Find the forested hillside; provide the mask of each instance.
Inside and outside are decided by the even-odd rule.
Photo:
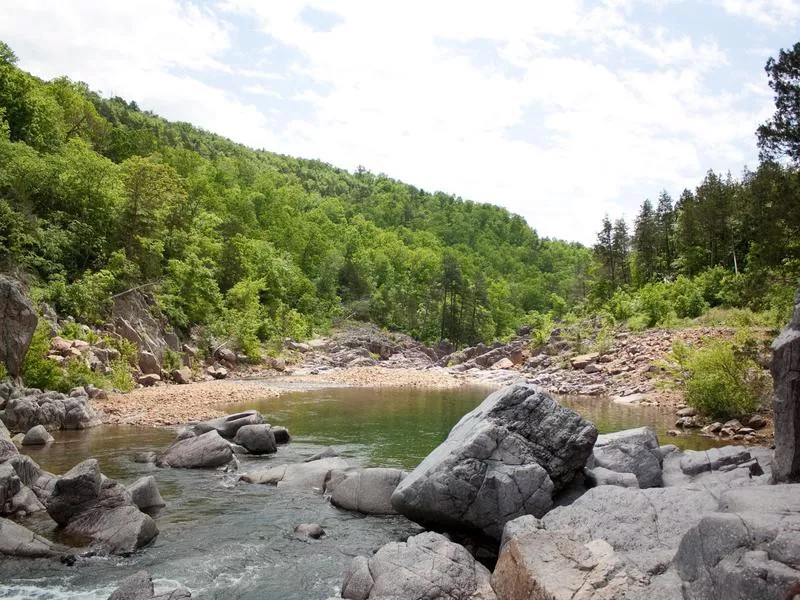
[[[19,69],[13,50],[0,42],[0,266],[28,280],[36,297],[87,324],[104,322],[115,294],[139,287],[150,291],[173,327],[185,333],[198,324],[257,358],[263,341],[306,337],[341,318],[361,319],[406,332],[425,342],[447,339],[459,346],[506,337],[524,322],[548,329],[561,318],[566,325],[599,314],[605,323],[641,328],[698,316],[713,306],[742,307],[769,313],[771,322],[780,323],[790,308],[800,272],[800,148],[798,90],[800,43],[766,65],[778,110],[757,132],[763,163],[737,178],[710,172],[695,189],[644,201],[634,222],[603,220],[595,247],[540,238],[522,218],[494,205],[477,203],[439,192],[431,193],[361,168],[352,173],[318,161],[304,160],[250,149],[186,123],[171,123],[121,98],[103,98],[84,84],[60,78],[45,82]]]
[[[256,356],[258,341],[305,336],[339,316],[368,319],[427,341],[446,338],[460,345],[512,334],[529,311],[561,310],[584,299],[592,252],[577,244],[543,239],[520,217],[496,206],[475,203],[442,193],[431,193],[360,168],[354,174],[317,161],[301,160],[247,148],[184,123],[170,123],[120,98],[104,99],[84,85],[60,78],[46,83],[19,69],[12,50],[4,44],[0,49],[0,255],[4,267],[28,274],[39,298],[51,302],[59,312],[93,324],[106,318],[113,295],[139,285],[151,285],[161,309],[175,327],[185,331],[193,325],[210,325],[217,334],[231,337]]]

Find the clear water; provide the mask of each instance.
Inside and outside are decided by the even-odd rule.
[[[172,431],[122,426],[103,426],[83,432],[59,432],[51,446],[24,450],[46,469],[61,474],[85,458],[96,457],[106,475],[127,483],[147,474],[154,475],[168,507],[156,517],[161,532],[152,545],[130,557],[88,558],[71,567],[47,560],[0,559],[0,598],[75,599],[105,599],[116,586],[116,581],[142,568],[154,575],[158,590],[183,585],[199,598],[308,600],[338,597],[341,574],[353,555],[369,554],[385,543],[419,532],[417,526],[401,517],[365,517],[337,509],[313,492],[289,492],[268,486],[236,484],[233,477],[218,471],[162,470],[132,461],[137,452],[161,449],[173,441]],[[394,466],[410,469],[445,438],[452,425],[486,396],[490,389],[474,387],[451,390],[342,388],[290,394],[257,402],[226,407],[230,412],[257,407],[271,423],[288,426],[294,438],[290,445],[281,447],[277,455],[242,459],[241,469],[299,461],[332,444],[354,466]],[[698,436],[667,438],[663,436],[675,419],[670,412],[651,408],[616,405],[596,399],[565,399],[566,403],[596,422],[603,432],[645,425],[655,427],[665,443],[680,443],[683,447],[705,448],[714,441]],[[298,540],[292,534],[295,525],[305,522],[321,523],[328,536],[318,541]],[[59,537],[48,518],[40,516],[23,521],[27,526],[55,540]]]

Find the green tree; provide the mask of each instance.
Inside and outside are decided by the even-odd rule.
[[[777,60],[771,57],[766,63],[765,70],[769,78],[769,86],[773,90],[776,110],[772,118],[760,126],[757,131],[758,143],[762,160],[773,160],[783,155],[787,156],[796,164],[800,164],[800,41],[788,50],[780,49]]]

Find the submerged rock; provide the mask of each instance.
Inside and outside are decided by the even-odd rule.
[[[311,462],[282,465],[258,470],[242,474],[240,480],[251,483],[276,485],[280,488],[293,489],[312,489],[320,492],[324,491],[326,482],[333,470],[347,469],[349,465],[342,458],[326,458]]]
[[[409,538],[406,542],[392,542],[382,547],[370,558],[359,556],[352,561],[345,572],[342,587],[342,597],[351,600],[394,600],[407,598],[411,599],[450,600],[494,600],[496,596],[491,588],[489,571],[472,557],[464,547],[450,541],[440,534],[427,532]]]
[[[191,592],[184,588],[179,588],[157,596],[154,593],[154,588],[151,576],[147,571],[142,570],[120,581],[119,587],[110,595],[108,600],[178,600],[191,598]]]
[[[420,523],[436,528],[474,529],[499,540],[505,522],[525,514],[544,515],[552,506],[554,493],[564,490],[582,470],[597,438],[596,427],[576,413],[561,406],[541,389],[528,385],[514,385],[497,391],[485,399],[481,405],[463,417],[451,431],[447,439],[399,484],[392,496],[392,504],[397,511]]]
[[[294,530],[295,535],[299,537],[305,537],[314,539],[318,539],[325,535],[325,531],[319,524],[313,523],[304,523],[296,526]]]
[[[0,555],[19,557],[38,558],[51,558],[65,556],[68,552],[67,548],[57,545],[38,535],[21,525],[7,519],[0,517]]]
[[[331,503],[336,506],[348,510],[369,514],[397,514],[391,503],[391,496],[399,483],[407,475],[404,471],[392,468],[367,468],[347,472],[332,490]]]
[[[201,435],[177,441],[164,450],[156,459],[156,465],[163,468],[169,467],[174,468],[216,468],[230,463],[233,458],[233,453],[229,443],[222,439],[215,429]]]

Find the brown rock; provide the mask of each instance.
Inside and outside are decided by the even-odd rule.
[[[137,380],[138,383],[145,387],[150,387],[155,385],[156,383],[161,381],[161,377],[156,374],[147,374],[139,377]]]
[[[595,362],[599,357],[599,353],[589,353],[591,354],[580,355],[575,357],[571,359],[571,363],[574,370],[582,370],[591,363]]]
[[[174,381],[179,384],[186,384],[190,383],[192,378],[192,374],[191,370],[187,367],[183,367],[172,371],[171,376]]]

